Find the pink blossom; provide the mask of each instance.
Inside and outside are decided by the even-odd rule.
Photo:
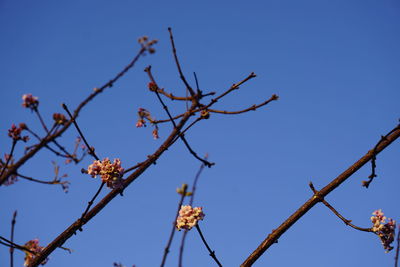
[[[156,127],[152,132],[153,138],[155,139],[159,139],[158,130]]]
[[[53,120],[54,120],[56,124],[64,125],[67,121],[66,117],[64,117],[66,116],[60,113],[54,113],[53,116]]]
[[[24,94],[22,97],[23,102],[22,105],[22,106],[26,108],[35,109],[37,108],[39,104],[38,97],[31,96],[33,95],[31,94]]]
[[[145,128],[146,124],[145,126],[145,121],[143,119],[139,119],[136,124],[136,127],[139,128],[144,126]]]
[[[108,187],[113,189],[122,187],[122,176],[125,170],[121,167],[121,163],[120,159],[116,158],[112,164],[108,157],[102,160],[103,161],[95,160],[92,164],[88,166],[87,173],[94,178],[99,174],[102,180],[102,181],[106,183]]]
[[[8,131],[8,136],[12,138],[15,141],[21,140],[25,142],[29,140],[29,136],[23,136],[22,138],[21,134],[24,129],[26,129],[26,125],[23,123],[22,122],[18,128],[15,124],[12,124],[11,128]]]
[[[203,220],[203,219],[205,215],[202,210],[202,207],[197,207],[193,208],[189,205],[182,205],[180,211],[179,210],[179,215],[176,221],[176,226],[178,230],[184,229],[189,230],[195,226],[196,226],[199,220]]]
[[[394,248],[390,245],[394,240],[395,235],[396,223],[393,219],[389,218],[387,224],[386,222],[386,218],[381,210],[377,210],[372,213],[371,221],[373,224],[372,230],[378,235],[385,250],[388,252]]]
[[[45,247],[39,246],[39,241],[38,239],[34,239],[29,241],[23,246],[26,248],[36,253],[41,253],[44,248]],[[33,253],[26,251],[25,252],[25,259],[24,266],[26,266],[30,265],[33,260],[35,256]],[[45,265],[47,263],[48,259],[47,257],[41,264],[41,265]]]

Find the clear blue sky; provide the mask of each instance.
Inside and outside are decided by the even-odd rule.
[[[60,104],[64,102],[72,109],[97,86],[102,85],[126,65],[138,49],[137,39],[144,34],[159,40],[156,54],[143,57],[134,69],[111,89],[102,94],[83,110],[78,120],[86,136],[101,157],[121,158],[125,168],[141,161],[158,147],[171,129],[167,124],[160,127],[160,140],[152,140],[150,128],[136,129],[137,109],[144,106],[157,118],[166,118],[164,112],[152,93],[147,90],[148,79],[142,69],[151,63],[159,85],[178,95],[184,95],[185,89],[179,79],[172,57],[167,28],[172,27],[184,72],[193,85],[192,71],[196,71],[202,90],[221,92],[253,71],[259,76],[217,104],[220,109],[238,110],[267,99],[275,92],[281,99],[257,111],[237,116],[213,115],[192,129],[186,136],[199,155],[208,153],[216,165],[202,173],[195,204],[204,207],[206,217],[200,226],[224,266],[238,266],[266,236],[312,195],[307,183],[312,180],[318,189],[324,186],[373,147],[380,137],[396,125],[400,116],[400,3],[394,0],[374,1],[188,1],[22,1],[0,0],[0,91],[1,97],[0,154],[8,153],[11,143],[6,133],[12,123],[24,122],[43,134],[34,115],[21,107],[21,96],[28,92],[39,97],[41,112],[49,124],[53,112],[63,112]],[[71,255],[61,250],[52,254],[47,266],[111,266],[115,262],[142,267],[159,265],[179,198],[175,191],[183,182],[190,183],[200,164],[179,141],[152,167],[126,190],[124,197],[118,197],[64,246],[75,250]],[[393,264],[394,253],[385,254],[377,236],[348,228],[324,206],[318,204],[262,256],[255,266],[389,266]],[[13,186],[0,188],[0,235],[8,237],[12,212],[18,210],[15,241],[22,244],[36,237],[45,245],[78,218],[101,182],[79,172],[92,162],[87,158],[78,166],[64,165],[62,159],[57,159],[63,173],[69,173],[70,191],[67,195],[57,186],[46,186],[21,180]],[[333,206],[359,226],[369,227],[371,212],[381,208],[387,216],[400,220],[399,200],[400,148],[399,140],[377,157],[377,180],[367,190],[359,185],[371,173],[369,164],[326,198]],[[185,266],[215,266],[196,233],[191,231],[185,254]],[[44,150],[37,157],[21,168],[20,172],[37,178],[52,179],[52,155]],[[177,266],[179,232],[168,257],[167,266]],[[71,148],[77,133],[72,126],[63,137],[62,144]],[[8,248],[0,248],[0,266],[8,266]],[[167,102],[174,114],[185,109],[183,103]],[[16,252],[16,266],[22,266],[23,254]],[[23,145],[17,147],[17,157],[22,155]]]

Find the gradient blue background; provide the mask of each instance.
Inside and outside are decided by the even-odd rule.
[[[196,71],[202,90],[222,92],[254,70],[258,76],[217,104],[220,109],[238,110],[267,99],[275,92],[281,99],[259,110],[236,116],[213,115],[193,128],[187,135],[190,144],[201,155],[208,153],[216,165],[202,174],[196,197],[196,205],[203,206],[207,216],[200,226],[224,266],[238,266],[266,236],[311,196],[308,182],[312,180],[317,188],[321,188],[361,157],[386,133],[398,123],[400,92],[400,3],[394,1],[197,1],[38,1],[0,0],[0,89],[1,95],[0,154],[8,153],[11,143],[6,133],[12,123],[24,122],[44,134],[33,113],[21,107],[21,96],[28,92],[39,97],[41,112],[49,124],[53,112],[63,112],[60,103],[65,102],[72,110],[96,87],[101,86],[123,68],[139,49],[137,39],[144,34],[159,40],[156,54],[144,57],[129,74],[87,106],[78,118],[85,135],[101,157],[120,157],[125,168],[143,160],[159,146],[172,128],[167,124],[160,126],[160,140],[152,140],[150,128],[136,129],[137,109],[144,106],[157,118],[167,117],[154,95],[147,90],[148,78],[142,69],[151,63],[158,84],[177,95],[184,95],[185,89],[178,76],[172,56],[167,27],[172,27],[184,72],[193,85],[192,71]],[[177,142],[162,158],[126,190],[124,197],[118,197],[64,245],[74,250],[71,255],[61,250],[54,251],[47,266],[111,266],[115,262],[141,267],[159,265],[179,198],[175,191],[183,182],[191,183],[200,163],[189,154],[182,142]],[[348,228],[324,206],[318,204],[258,260],[255,266],[393,266],[394,251],[386,255],[377,237]],[[87,158],[78,166],[64,165],[62,159],[57,159],[63,173],[69,173],[70,193],[64,194],[59,186],[46,186],[21,180],[13,186],[0,188],[0,235],[8,237],[12,212],[18,210],[15,241],[22,244],[30,239],[39,238],[42,245],[50,242],[79,216],[101,182],[79,172],[92,161]],[[371,212],[382,207],[386,215],[399,220],[400,153],[399,140],[377,157],[377,180],[367,190],[359,185],[370,173],[370,164],[364,167],[326,199],[343,214],[359,226],[369,227]],[[196,233],[190,232],[184,257],[185,266],[215,266]],[[51,179],[53,175],[51,161],[55,156],[43,150],[19,171],[37,178]],[[167,266],[177,266],[179,232],[168,257]],[[62,144],[71,148],[77,133],[72,126],[63,137]],[[185,109],[184,103],[167,102],[174,115]],[[0,248],[0,266],[8,266],[8,249]],[[23,253],[16,252],[16,266],[22,266]],[[22,156],[23,145],[19,145],[16,154]]]

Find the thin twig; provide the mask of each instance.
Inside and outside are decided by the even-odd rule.
[[[69,183],[68,181],[61,181],[61,180],[56,178],[50,181],[45,181],[37,179],[17,173],[16,175],[19,177],[24,179],[27,180],[43,184],[54,185],[61,185]]]
[[[376,176],[377,178],[376,171],[376,154],[377,156],[376,150],[377,146],[379,146],[381,142],[385,140],[392,132],[398,129],[400,129],[400,123],[397,128],[395,128],[390,132],[384,136],[381,136],[381,138],[375,146],[372,151],[373,151],[373,156],[371,159],[371,173],[369,177],[368,176],[368,181],[363,181],[362,184],[364,187],[368,188],[370,184],[374,179]]]
[[[214,260],[217,264],[218,266],[222,267],[222,265],[217,258],[215,254],[215,251],[211,250],[211,249],[207,243],[202,233],[198,224],[196,224],[196,228],[198,232],[199,233],[201,238],[209,253],[209,254]]]
[[[177,53],[175,45],[171,27],[168,28],[168,29],[170,36],[171,45],[172,45],[173,54],[177,67],[180,77],[193,99],[194,97],[195,99],[195,93],[187,81],[182,71],[177,55]]]
[[[194,197],[196,190],[197,183],[200,176],[205,166],[206,165],[202,164],[201,165],[194,179],[194,181],[191,190],[191,195],[189,199],[189,205],[191,206],[193,205]],[[178,266],[181,267],[182,267],[183,259],[183,253],[186,237],[189,231],[188,230],[184,230],[181,241],[179,255],[179,262]],[[208,158],[208,154],[206,154],[204,158],[206,161]]]
[[[128,168],[124,170],[123,174],[125,174],[133,170],[134,170],[142,165],[144,163],[140,162],[142,163],[138,163],[132,167]]]
[[[357,230],[363,231],[366,232],[371,232],[375,234],[375,232],[371,229],[373,228],[362,228],[355,225],[350,222],[352,221],[345,218],[324,199],[322,198],[320,198],[320,202],[321,202],[327,207],[338,217],[347,225]],[[310,182],[309,185],[311,189],[314,193],[314,197],[318,198],[320,197],[319,193],[320,192],[316,190],[312,182]]]
[[[155,90],[159,93],[167,97],[172,100],[185,101],[190,101],[193,99],[190,97],[180,97],[176,96],[171,93],[166,92],[163,88],[158,88],[154,89],[154,90],[150,88],[151,91],[155,91]]]
[[[68,114],[78,132],[85,144],[89,152],[88,153],[93,156],[96,160],[100,160],[97,156],[93,148],[93,147],[90,146],[87,141],[80,129],[77,123],[75,117],[74,119],[71,113],[65,103],[63,103],[62,106],[64,109]]]
[[[44,124],[44,120],[43,120],[41,115],[37,107],[36,107],[33,109],[34,111],[37,115],[39,119],[42,126],[46,132],[47,133],[49,133],[49,131],[45,123]]]
[[[10,152],[8,158],[7,158],[5,163],[1,171],[0,177],[2,177],[3,174],[7,168],[10,161],[13,155],[14,150],[17,142],[16,140],[13,140]]]
[[[270,99],[267,100],[259,104],[255,104],[248,108],[242,110],[236,111],[224,111],[212,109],[208,109],[209,112],[216,113],[231,115],[234,115],[244,113],[250,111],[254,111],[259,108],[269,103],[278,99],[278,96],[274,94],[273,94]]]
[[[197,159],[202,162],[208,167],[212,167],[215,163],[209,162],[208,161],[203,159],[197,155],[197,153],[193,150],[184,136],[181,132],[179,132],[179,136],[191,154]],[[176,124],[169,111],[167,106],[165,104],[157,91],[154,91],[158,99],[162,105],[164,110],[165,110],[174,128],[176,128]],[[158,87],[158,86],[151,72],[151,66],[148,66],[145,70],[145,71],[149,76],[150,80]],[[194,105],[197,105],[197,102],[193,102]]]
[[[235,90],[240,88],[238,87],[251,79],[256,77],[256,75],[252,72],[245,78],[239,82],[233,85],[223,93],[218,96],[210,101],[207,105],[203,106],[192,111],[193,114],[200,111],[204,110],[208,110],[217,113],[224,113],[224,111],[223,111],[212,109],[209,108],[214,105],[216,103],[223,97]],[[256,106],[260,106],[260,107],[268,103],[273,100],[277,100],[278,96],[274,94],[270,99]],[[155,124],[167,122],[171,121],[171,119],[165,119],[163,120],[157,120],[152,123],[156,123]],[[181,114],[174,117],[172,118],[175,120],[184,116],[185,112]],[[252,107],[248,108],[249,110],[253,110],[253,109],[254,104]],[[244,112],[238,110],[237,114],[242,113]],[[229,112],[225,113],[229,115]]]
[[[100,193],[105,184],[105,182],[102,182],[99,188],[95,194],[92,198],[88,203],[88,205],[86,209],[82,214],[80,220],[79,218],[80,225],[79,230],[82,231],[82,228],[81,228],[86,222],[85,223],[84,218],[90,209],[94,202],[94,201]]]
[[[246,267],[250,266],[273,244],[293,225],[304,215],[318,203],[319,203],[321,198],[323,198],[338,187],[345,181],[353,174],[368,162],[373,156],[378,154],[382,151],[400,136],[400,128],[398,127],[392,130],[390,135],[377,146],[375,151],[371,150],[336,178],[323,188],[319,192],[319,197],[313,196],[307,201],[296,211],[287,219],[276,229],[269,234],[265,239],[248,257],[241,265],[241,267]]]
[[[198,122],[204,118],[202,117],[197,117],[199,118],[195,118],[197,119],[195,120],[183,130],[181,132],[173,141],[174,144],[182,135],[183,135],[193,126]]]
[[[35,255],[37,255],[37,253],[29,249],[28,249],[24,246],[19,245],[1,236],[0,237],[0,244],[2,244],[6,246],[11,248],[15,248],[20,250],[29,252]]]
[[[56,156],[65,157],[63,158],[68,158],[70,157],[66,154],[63,154],[57,151],[48,145],[43,146],[45,147],[55,154]],[[30,133],[36,138],[37,138],[39,142],[40,140],[41,142],[42,138],[40,138],[37,134],[27,127],[26,130]]]
[[[166,247],[165,247],[163,256],[162,261],[160,266],[162,267],[164,266],[166,261],[167,255],[169,253],[169,249],[171,245],[176,229],[176,221],[179,215],[179,212],[183,203],[183,201],[186,195],[187,189],[187,184],[184,184],[183,186],[183,190],[181,193],[181,197],[179,202],[177,211],[173,222],[172,223],[172,227],[171,231]]]
[[[241,81],[237,83],[232,85],[229,89],[220,95],[213,99],[211,101],[205,108],[207,109],[217,102],[218,102],[218,100],[230,93],[234,90],[239,89],[240,85],[241,85],[251,79],[256,77],[256,74],[253,72],[251,72],[246,78]]]
[[[14,233],[16,221],[17,211],[14,211],[13,216],[11,223],[11,231],[10,240],[13,244],[14,242]],[[14,247],[10,247],[9,251],[10,253],[10,267],[13,267],[14,265]]]

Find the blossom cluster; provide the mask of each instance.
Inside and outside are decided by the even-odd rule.
[[[53,115],[53,119],[56,124],[64,125],[67,121],[66,117],[64,117],[66,116],[60,113],[54,113]]]
[[[153,120],[151,116],[150,112],[143,108],[139,108],[138,111],[138,116],[139,118],[136,124],[136,127],[146,127],[146,123],[145,119],[149,120],[151,123]]]
[[[386,218],[380,208],[379,210],[377,210],[372,213],[374,215],[370,218],[373,225],[372,230],[378,235],[385,250],[388,252],[394,248],[390,245],[394,240],[395,234],[396,223],[393,219],[389,218],[388,217],[388,221],[386,224]]]
[[[185,229],[185,230],[189,230],[195,226],[196,226],[199,220],[203,220],[203,219],[205,215],[202,210],[202,207],[197,207],[193,208],[189,205],[182,205],[180,211],[179,210],[179,215],[176,221],[176,226],[178,230]]]
[[[29,241],[23,246],[29,250],[38,254],[41,253],[44,248],[45,247],[43,247],[39,245],[39,241],[38,239],[34,239]],[[25,250],[24,266],[26,266],[30,265],[33,260],[35,256],[33,253],[26,251]],[[47,263],[48,259],[47,257],[41,264],[41,265],[45,265]]]
[[[158,128],[156,124],[155,125],[154,120],[151,116],[150,112],[147,110],[143,108],[139,108],[138,111],[138,120],[136,124],[136,127],[146,127],[146,120],[147,120],[155,126],[155,127],[152,132],[152,135],[154,139],[158,139],[159,137],[158,132]],[[150,86],[151,82],[149,85]]]
[[[33,110],[37,108],[39,104],[38,97],[31,96],[33,95],[31,94],[24,94],[22,97],[23,102],[22,105],[23,107],[32,109]]]
[[[105,182],[108,187],[113,189],[122,187],[122,176],[124,172],[124,168],[121,167],[121,163],[120,159],[116,158],[112,164],[108,157],[102,160],[103,161],[95,160],[92,164],[88,166],[87,173],[94,178],[99,174],[103,182]]]
[[[26,142],[29,140],[29,136],[23,136],[22,138],[21,134],[23,130],[27,129],[27,128],[26,124],[22,123],[20,123],[18,128],[15,124],[12,124],[11,128],[8,131],[8,136],[12,138],[15,141],[21,140],[25,142]]]

